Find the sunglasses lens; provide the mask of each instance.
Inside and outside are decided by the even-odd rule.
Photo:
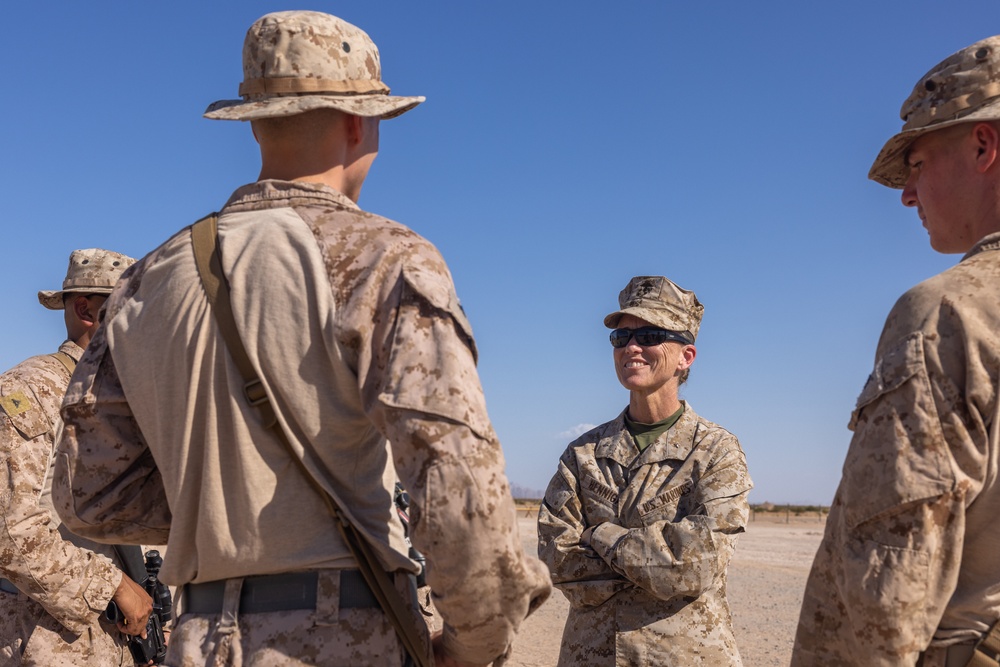
[[[668,337],[668,333],[665,329],[651,328],[642,328],[634,331],[635,340],[641,346],[645,347],[658,345],[664,343]]]
[[[681,334],[657,327],[643,327],[636,329],[621,328],[613,330],[610,334],[610,340],[613,348],[625,348],[633,338],[638,345],[646,347],[659,345],[669,340],[680,342],[684,344],[689,343]]]
[[[632,334],[632,330],[628,329],[615,329],[610,334],[610,342],[614,348],[621,348],[627,346]]]

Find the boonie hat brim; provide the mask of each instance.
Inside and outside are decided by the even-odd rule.
[[[135,263],[134,259],[126,255],[100,248],[75,249],[70,255],[66,276],[62,282],[62,290],[44,290],[37,293],[40,304],[51,310],[64,310],[63,298],[64,294],[110,294],[122,273]]]
[[[322,12],[308,11],[282,11],[268,14],[255,21],[246,34],[243,50],[243,78],[237,93],[240,99],[221,100],[209,105],[203,116],[210,119],[243,121],[290,116],[320,109],[336,109],[355,116],[387,119],[401,115],[423,102],[425,97],[390,96],[391,89],[382,79],[378,48],[367,33],[342,19]]]
[[[1000,99],[996,99],[968,114],[951,120],[937,122],[932,125],[899,132],[887,141],[871,166],[868,177],[881,184],[892,188],[903,189],[909,176],[909,168],[905,162],[906,152],[915,140],[926,134],[964,123],[1000,119]]]
[[[37,296],[40,304],[46,308],[52,310],[64,310],[64,305],[63,296],[66,294],[110,294],[113,288],[109,287],[81,287],[55,291],[39,291]]]
[[[245,121],[293,115],[324,108],[336,109],[352,115],[385,119],[395,118],[414,108],[427,99],[422,96],[363,95],[349,96],[313,95],[272,97],[258,100],[222,100],[212,103],[203,114],[205,118],[221,120],[236,120]]]

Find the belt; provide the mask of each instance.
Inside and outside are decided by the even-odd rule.
[[[972,643],[963,643],[949,646],[943,649],[945,656],[944,667],[990,667],[1000,665],[1000,660],[993,656],[991,649],[987,646],[980,645],[980,651],[976,650],[977,645]]]
[[[3,578],[0,578],[0,591],[16,595],[20,592],[18,588],[11,582]]]
[[[967,643],[969,644],[958,644],[946,647],[946,658],[945,667],[966,667],[975,652],[975,644]]]
[[[240,614],[310,609],[316,609],[318,575],[316,571],[245,577],[242,583],[239,610]],[[215,614],[222,613],[226,579],[198,584],[188,584],[184,586],[184,613]],[[339,608],[379,608],[379,603],[358,570],[340,570],[340,587]]]

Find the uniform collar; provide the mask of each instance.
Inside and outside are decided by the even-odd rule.
[[[627,409],[623,410],[600,438],[595,448],[595,458],[610,458],[626,468],[635,463],[647,463],[669,459],[685,459],[694,448],[698,427],[699,418],[688,402],[682,401],[685,407],[684,412],[672,428],[662,434],[641,453],[625,425],[624,419]]]
[[[83,353],[84,349],[71,340],[65,340],[60,346],[58,351],[71,357],[75,362],[79,363]]]
[[[683,413],[674,426],[659,437],[644,450],[640,456],[638,462],[643,464],[670,459],[686,459],[695,446],[695,441],[698,429],[698,417],[690,405],[686,401],[682,401],[685,408]]]
[[[978,242],[963,256],[962,261],[982,252],[994,250],[1000,250],[1000,232],[996,232],[985,237]]]
[[[357,204],[342,193],[326,185],[315,183],[282,181],[278,180],[262,180],[242,186],[235,191],[226,204],[227,208],[238,204],[295,199],[312,199],[334,204],[343,208],[359,210]]]

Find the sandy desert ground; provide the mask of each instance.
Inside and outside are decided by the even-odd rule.
[[[774,520],[758,519],[750,523],[747,532],[741,538],[729,571],[729,598],[734,617],[735,629],[745,667],[782,667],[788,664],[803,590],[810,565],[821,538],[824,524],[814,517],[810,519],[781,517]],[[549,601],[527,620],[519,635],[507,667],[551,667],[556,664],[561,633],[569,605],[561,593],[555,591]],[[525,551],[536,554],[537,541],[534,517],[519,517],[519,526]]]

